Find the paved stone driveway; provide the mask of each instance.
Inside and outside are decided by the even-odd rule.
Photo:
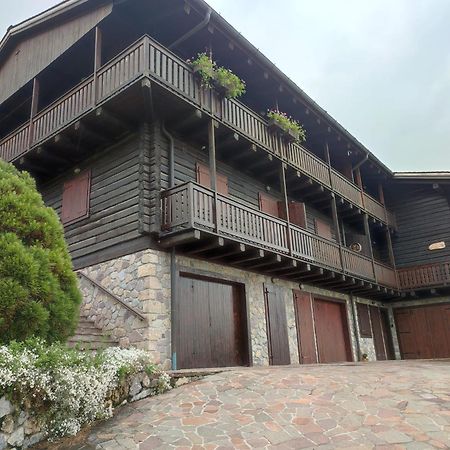
[[[146,450],[155,448],[202,449],[248,448],[311,449],[417,449],[450,448],[450,361],[409,361],[340,365],[332,365],[239,369],[209,376],[202,380],[179,388],[159,397],[143,400],[122,408],[116,417],[93,428],[84,444],[74,447],[78,449],[135,449]]]

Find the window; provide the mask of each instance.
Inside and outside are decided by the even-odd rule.
[[[315,222],[316,234],[317,234],[322,237],[329,240],[332,240],[332,237],[331,228],[330,224],[320,219],[316,218],[315,217]]]
[[[211,188],[211,180],[209,168],[205,165],[197,162],[196,167],[196,178],[198,183],[204,187]],[[228,195],[228,181],[227,177],[219,173],[216,173],[217,192],[223,195]]]
[[[368,305],[360,303],[356,303],[358,320],[359,326],[360,336],[363,337],[371,338],[372,336],[369,313],[369,309]]]
[[[62,199],[62,205],[61,220],[64,225],[68,225],[89,216],[90,195],[91,179],[91,171],[86,171],[64,183]]]

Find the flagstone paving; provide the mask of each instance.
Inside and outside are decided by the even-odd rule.
[[[293,449],[364,449],[393,450],[450,449],[450,361],[396,361],[390,362],[261,368],[246,368],[223,372],[183,386],[161,396],[142,400],[121,408],[115,417],[94,427],[83,443],[71,448],[80,450],[105,449],[207,449],[214,450],[260,448]]]

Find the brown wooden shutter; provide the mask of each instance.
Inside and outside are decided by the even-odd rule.
[[[212,185],[209,167],[201,163],[196,163],[197,182],[201,185],[211,190]],[[224,175],[216,172],[217,192],[223,195],[228,195],[228,178]]]
[[[274,198],[264,193],[260,192],[259,195],[260,210],[276,217],[279,217],[279,212],[278,201]]]
[[[229,195],[228,194],[228,179],[225,175],[217,173],[217,192],[225,196]]]
[[[211,188],[211,180],[209,172],[209,168],[207,166],[197,162],[196,166],[197,178],[197,183],[209,189]]]
[[[289,212],[290,222],[296,225],[306,229],[307,227],[306,214],[306,210],[304,202],[300,202],[290,201],[289,204]]]
[[[332,238],[331,230],[331,226],[326,222],[320,219],[316,218],[315,219],[316,234],[326,239],[331,240]]]
[[[372,336],[369,313],[369,309],[368,305],[360,303],[356,303],[358,322],[359,326],[360,336],[363,337],[371,338]]]
[[[89,216],[90,193],[91,181],[91,171],[86,171],[64,183],[62,201],[62,205],[61,220],[64,225],[70,224]]]
[[[291,223],[306,229],[306,215],[305,204],[301,202],[291,201],[288,204],[290,224]],[[285,201],[278,201],[278,217],[284,220],[288,220],[285,213]]]

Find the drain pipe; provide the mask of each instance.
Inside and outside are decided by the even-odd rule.
[[[357,357],[357,361],[359,361],[361,357],[361,353],[360,342],[358,334],[357,323],[357,317],[356,310],[355,301],[354,297],[352,293],[350,293],[351,309],[352,312],[353,326],[355,338]]]
[[[167,47],[171,50],[184,41],[205,27],[209,24],[212,12],[212,8],[208,8],[208,9],[205,16],[203,20],[193,28]]]
[[[171,290],[171,302],[170,300],[171,308],[171,352],[172,370],[177,370],[177,355],[175,341],[175,327],[174,325],[177,319],[176,310],[176,250],[173,246],[170,255],[170,268]],[[173,188],[175,184],[174,163],[174,140],[172,135],[167,130],[163,122],[161,128],[164,136],[168,139],[169,143],[169,188]]]
[[[364,164],[368,159],[369,157],[369,153],[366,153],[363,159],[356,164],[352,169],[352,171],[354,171]]]

